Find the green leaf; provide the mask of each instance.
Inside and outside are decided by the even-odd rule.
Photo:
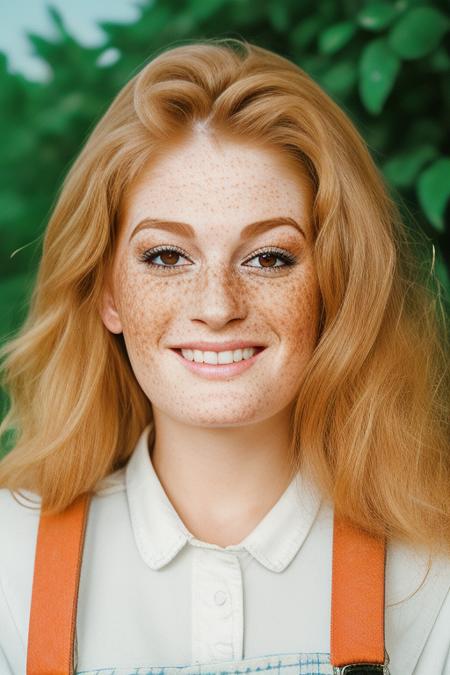
[[[400,68],[400,61],[396,54],[392,51],[384,38],[379,38],[370,42],[363,50],[359,66],[359,90],[361,99],[368,111],[374,113],[378,113],[382,110],[384,103],[392,89]]]
[[[348,60],[344,60],[330,66],[320,78],[320,83],[329,94],[345,98],[353,88],[357,80],[357,70],[354,61]]]
[[[428,54],[437,48],[443,36],[448,29],[449,25],[449,20],[443,13],[432,7],[421,6],[411,9],[407,12],[395,23],[390,32],[388,37],[389,45],[398,55],[404,59],[415,59],[420,58]]]
[[[365,29],[375,31],[379,31],[391,24],[393,20],[398,14],[398,12],[393,4],[380,0],[375,0],[358,12],[356,19],[358,24]]]
[[[66,39],[71,37],[67,30],[63,20],[62,15],[59,10],[55,7],[51,6],[46,6],[51,20],[54,25],[62,38]]]
[[[353,21],[344,21],[330,26],[323,30],[319,37],[319,51],[323,54],[333,54],[347,44],[358,28]]]
[[[304,49],[310,45],[316,36],[321,26],[321,22],[318,16],[312,15],[300,21],[296,27],[290,32],[289,37],[290,43],[294,49],[295,48]]]
[[[444,232],[444,213],[447,202],[450,196],[450,157],[442,157],[421,173],[418,180],[417,187],[418,198],[423,210],[427,216],[434,228],[440,232]]]
[[[444,46],[442,46],[430,56],[430,64],[433,70],[437,72],[444,72],[450,70],[450,58]]]
[[[287,7],[281,3],[277,2],[271,2],[268,7],[268,13],[270,22],[275,31],[279,32],[283,32],[287,30],[289,26],[289,15]]]
[[[408,187],[414,184],[414,182],[419,172],[425,164],[436,157],[438,153],[437,149],[430,144],[424,144],[418,147],[399,154],[393,157],[384,164],[383,168],[383,172],[388,181],[397,187]]]

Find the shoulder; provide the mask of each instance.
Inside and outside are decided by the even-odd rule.
[[[0,549],[2,553],[0,557],[0,577],[9,572],[17,577],[22,572],[30,576],[34,565],[34,558],[41,511],[41,499],[39,495],[28,490],[12,491],[3,487],[0,491]],[[95,518],[97,513],[109,508],[112,502],[123,500],[125,493],[125,473],[123,468],[104,478],[97,486],[93,494],[90,509],[90,519]]]
[[[419,591],[419,587],[427,588],[429,592],[443,586],[448,588],[450,584],[450,557],[443,555],[431,555],[426,549],[414,547],[408,544],[396,540],[388,542],[386,560],[387,589],[392,595],[391,600],[396,603],[401,601],[407,594]]]
[[[12,555],[15,559],[24,557],[26,552],[34,551],[35,547],[41,511],[41,499],[39,495],[28,490],[12,491],[1,487],[0,492],[0,547],[2,551],[0,566],[8,558],[8,554]],[[99,508],[102,503],[114,500],[113,495],[125,492],[125,469],[123,468],[101,479],[94,492],[91,503],[94,509]]]
[[[35,549],[40,515],[40,496],[27,491],[15,492],[2,488],[0,492],[0,579],[5,587],[10,591],[13,597],[22,597],[27,587],[31,582],[31,577],[34,564]],[[16,595],[12,592],[16,588]]]
[[[16,542],[32,534],[36,536],[41,512],[41,499],[39,495],[27,490],[13,491],[0,487],[0,536],[2,546],[9,535]],[[95,488],[93,503],[102,498],[125,491],[125,469],[123,468],[102,479]]]
[[[0,624],[3,628],[0,632],[0,665],[2,665],[2,658],[7,660],[15,672],[24,672],[23,649],[27,635],[36,542],[40,513],[40,497],[28,491],[15,492],[2,488],[0,493]]]
[[[3,566],[12,555],[16,559],[26,559],[31,551],[34,556],[34,550],[40,514],[40,497],[34,493],[27,491],[13,492],[3,487],[0,491],[0,546],[2,553],[0,564]]]
[[[0,626],[5,619],[16,626],[22,641],[26,639],[30,609],[36,547],[41,511],[41,497],[35,493],[25,490],[13,491],[3,488],[0,492]],[[87,530],[91,530],[90,539],[95,541],[100,537],[106,537],[111,530],[111,522],[116,523],[126,515],[124,471],[122,469],[104,478],[95,490],[90,504]]]
[[[33,492],[26,490],[13,491],[6,488],[0,488],[0,517],[2,517],[6,509],[10,515],[18,509],[20,513],[23,507],[31,507],[39,511],[41,501],[40,496]]]
[[[427,671],[422,669],[422,663],[428,663],[427,658],[437,659],[439,654],[440,661],[434,662],[443,668],[450,649],[450,633],[448,629],[450,610],[450,558],[443,555],[430,556],[428,552],[394,540],[387,546],[386,565],[386,648],[391,657],[392,672],[416,672],[421,675]]]

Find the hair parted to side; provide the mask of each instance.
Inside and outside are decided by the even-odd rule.
[[[122,336],[109,333],[99,313],[102,289],[114,254],[122,195],[150,158],[156,159],[180,140],[199,130],[278,149],[310,178],[314,193],[312,220],[315,262],[323,302],[319,340],[299,385],[292,421],[291,470],[309,472],[339,514],[370,532],[450,553],[450,459],[448,443],[446,328],[439,315],[428,272],[423,272],[397,207],[362,138],[344,112],[301,68],[283,57],[241,39],[211,39],[170,48],[149,62],[124,86],[93,131],[64,181],[45,233],[42,256],[26,320],[17,335],[2,348],[4,384],[12,404],[0,427],[0,435],[13,432],[15,445],[0,463],[0,487],[30,490],[40,495],[42,512],[60,512],[82,492],[94,490],[106,476],[125,465],[144,426],[152,422],[152,407],[132,371]]]

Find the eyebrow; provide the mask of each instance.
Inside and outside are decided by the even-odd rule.
[[[130,236],[129,241],[142,229],[160,229],[193,239],[196,235],[194,229],[190,224],[176,221],[171,221],[152,218],[145,218],[136,225]],[[305,232],[297,221],[290,217],[276,217],[262,220],[246,225],[241,232],[241,240],[246,240],[273,228],[286,225],[294,227],[306,238]]]

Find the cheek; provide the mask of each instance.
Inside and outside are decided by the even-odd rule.
[[[276,387],[278,400],[283,400],[287,402],[293,398],[298,389],[299,382],[311,358],[316,347],[318,338],[321,303],[321,296],[317,278],[313,269],[289,281],[281,288],[271,303],[272,311],[269,315],[273,332],[277,334],[279,342],[279,349],[275,350],[272,365],[272,380],[277,383]]]
[[[267,292],[257,303],[264,317],[260,317],[264,323],[271,325],[275,333],[279,335],[286,351],[297,354],[301,359],[305,352],[311,352],[314,348],[317,340],[321,305],[321,296],[317,278],[313,267],[303,268],[300,274],[285,279]]]
[[[317,340],[321,305],[321,295],[317,277],[314,270],[310,269],[305,275],[301,282],[297,287],[292,289],[293,306],[293,310],[289,318],[291,325],[291,331],[292,335],[297,335],[299,339],[305,342],[305,346],[309,345],[314,347]]]
[[[135,268],[131,267],[123,270],[119,276],[118,285],[120,289],[117,305],[123,327],[123,331],[126,342],[132,351],[149,353],[149,347],[154,348],[155,342],[164,332],[164,328],[177,310],[177,300],[180,294],[176,292],[174,287],[163,280],[148,276]]]

